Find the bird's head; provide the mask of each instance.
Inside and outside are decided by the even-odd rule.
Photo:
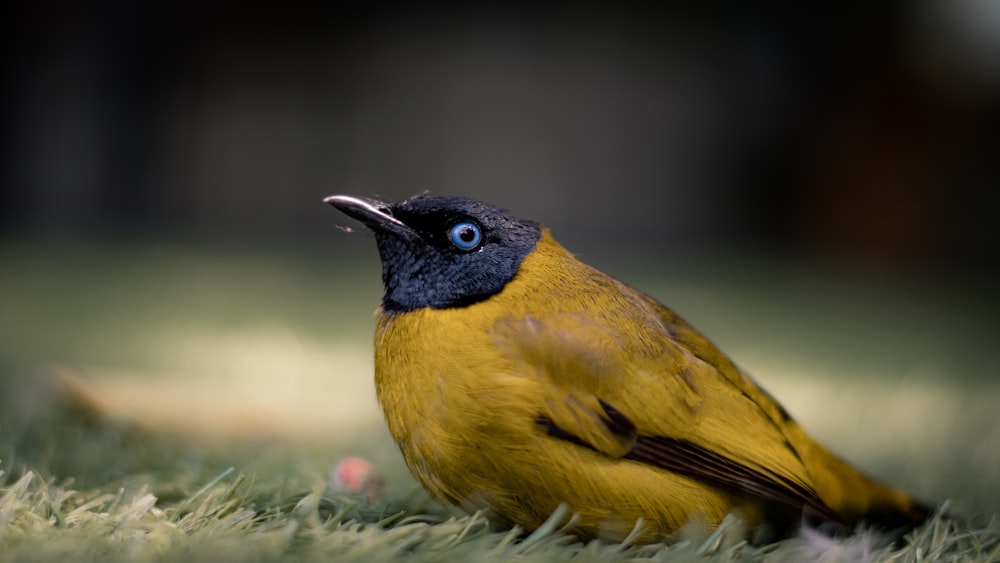
[[[382,275],[385,288],[383,311],[404,312],[427,307],[439,309],[466,306],[489,298],[502,290],[515,276],[523,259],[533,250],[542,234],[538,223],[513,217],[503,210],[469,198],[419,196],[397,203],[389,203],[352,195],[333,195],[323,200],[370,228],[374,234],[382,262]]]

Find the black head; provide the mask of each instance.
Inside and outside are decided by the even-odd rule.
[[[503,210],[469,198],[420,196],[397,203],[387,203],[357,196],[335,195],[323,200],[348,215],[362,222],[374,232],[382,262],[385,291],[382,308],[387,311],[402,312],[428,307],[439,309],[466,306],[486,299],[499,292],[515,276],[522,261],[534,248],[541,235],[540,227],[534,222],[513,217]]]

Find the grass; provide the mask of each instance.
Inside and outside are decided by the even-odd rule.
[[[1000,533],[995,522],[981,529],[969,529],[938,515],[898,548],[875,536],[863,533],[845,540],[831,540],[816,533],[761,547],[749,546],[728,534],[739,526],[729,519],[708,537],[647,546],[593,542],[584,544],[558,532],[557,517],[529,536],[518,530],[492,531],[487,521],[478,515],[455,517],[421,514],[404,505],[370,504],[358,498],[326,493],[321,485],[306,493],[279,500],[272,499],[274,491],[228,469],[187,496],[165,503],[147,488],[81,491],[43,479],[31,471],[4,485],[0,499],[0,543],[3,560],[44,561],[60,560],[127,561],[145,560],[168,561],[214,560],[265,561],[381,561],[385,560],[448,561],[637,561],[678,560],[747,561],[850,560],[923,561],[943,559],[989,561],[1000,559]]]
[[[558,517],[536,533],[492,529],[483,517],[458,513],[435,504],[410,477],[382,425],[371,394],[371,314],[379,294],[375,257],[345,258],[346,251],[292,253],[158,245],[5,246],[0,251],[0,495],[0,561],[223,561],[338,560],[605,561],[1000,560],[1000,418],[994,413],[1000,397],[991,355],[996,332],[986,286],[967,280],[942,279],[911,286],[771,264],[769,268],[653,272],[637,281],[623,264],[618,275],[663,298],[703,329],[767,385],[813,434],[859,465],[931,500],[947,503],[947,509],[899,543],[867,531],[834,541],[812,532],[768,546],[750,546],[737,539],[741,523],[733,517],[707,537],[686,530],[668,544],[645,546],[579,542],[559,532]],[[373,499],[344,494],[331,483],[330,468],[345,455],[363,455],[381,467],[389,485]],[[104,401],[97,410],[55,385],[65,373],[83,381]]]

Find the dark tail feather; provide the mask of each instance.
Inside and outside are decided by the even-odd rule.
[[[923,524],[934,513],[934,507],[928,504],[914,500],[908,510],[903,511],[897,510],[871,510],[864,518],[865,522],[874,527],[888,531],[897,530],[909,531]]]

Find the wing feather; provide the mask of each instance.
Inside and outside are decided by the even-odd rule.
[[[840,516],[820,499],[795,448],[788,442],[781,426],[787,415],[775,401],[741,372],[702,335],[653,300],[622,285],[622,291],[634,291],[631,301],[642,306],[612,318],[563,313],[541,317],[508,318],[497,324],[497,341],[519,365],[518,373],[529,374],[544,383],[544,408],[534,422],[550,436],[601,452],[615,459],[626,459],[683,475],[717,486],[730,488],[834,522],[841,522]]]

